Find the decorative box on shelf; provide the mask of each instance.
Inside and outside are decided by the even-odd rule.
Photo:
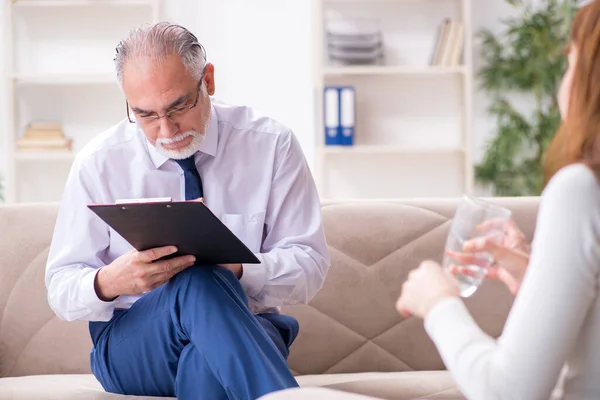
[[[327,49],[330,63],[334,64],[351,65],[355,64],[364,65],[383,64],[384,54],[383,36],[377,20],[365,19],[351,19],[333,18],[327,21],[326,32]]]

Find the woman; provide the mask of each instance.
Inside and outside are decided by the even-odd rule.
[[[563,394],[565,399],[600,399],[600,209],[600,53],[600,0],[595,0],[580,9],[574,20],[568,52],[568,65],[558,97],[563,123],[548,152],[545,167],[547,183],[541,198],[535,237],[526,273],[522,267],[528,256],[522,251],[515,251],[517,258],[512,261],[505,259],[499,275],[517,295],[500,339],[495,340],[481,331],[460,299],[458,286],[454,279],[436,263],[427,261],[410,274],[396,305],[401,314],[410,313],[425,319],[425,327],[462,392],[471,400],[515,399],[520,400],[549,399],[563,366],[567,366]],[[483,244],[475,242],[464,250],[472,252],[473,246]]]

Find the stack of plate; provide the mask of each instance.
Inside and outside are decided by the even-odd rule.
[[[378,64],[382,62],[384,54],[383,45],[383,36],[378,21],[357,19],[353,20],[334,19],[328,21],[326,25],[326,37],[329,60],[333,64]]]

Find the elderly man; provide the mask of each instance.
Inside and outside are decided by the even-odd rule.
[[[280,305],[308,302],[322,286],[329,264],[317,190],[296,138],[288,128],[269,118],[255,114],[250,108],[224,105],[209,98],[215,93],[214,66],[206,62],[204,50],[192,33],[178,25],[161,23],[133,31],[118,46],[115,61],[118,80],[127,100],[128,117],[93,140],[77,156],[68,179],[59,212],[47,266],[46,281],[50,306],[62,320],[88,320],[92,340],[91,369],[106,391],[131,395],[176,396],[180,399],[254,399],[270,392],[298,386],[286,363],[289,348],[299,331],[294,318],[279,313]],[[198,265],[192,256],[163,257],[177,250],[171,246],[138,252],[86,207],[90,203],[112,203],[121,198],[171,197],[175,200],[192,200],[203,196],[205,203],[257,256],[261,264],[235,265]]]

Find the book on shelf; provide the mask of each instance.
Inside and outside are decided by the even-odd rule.
[[[431,61],[431,66],[443,66],[447,67],[460,65],[464,47],[464,24],[459,21],[453,20],[449,18],[445,18],[441,23],[438,32],[437,39]]]
[[[23,151],[71,151],[72,147],[72,139],[64,137],[61,125],[59,123],[45,122],[36,122],[34,123],[30,123],[25,130],[23,137],[16,139],[16,145],[17,149]]]

